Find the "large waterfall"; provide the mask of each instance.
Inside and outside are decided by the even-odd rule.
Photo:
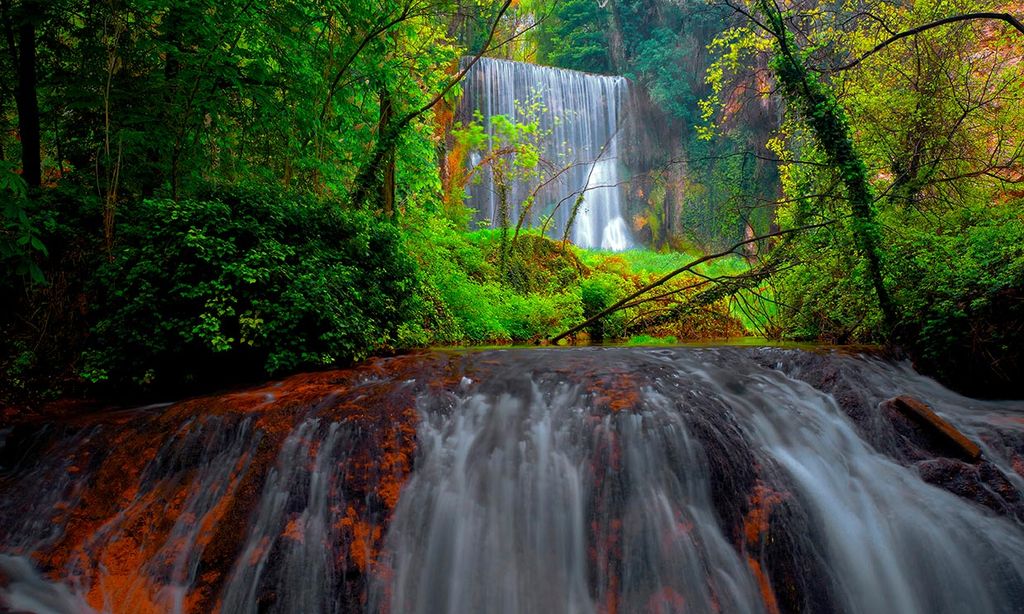
[[[999,614],[1024,610],[1024,403],[978,401],[958,396],[905,366],[873,358],[773,348],[581,348],[428,353],[376,360],[357,369],[304,375],[250,390],[163,406],[75,415],[45,422],[28,416],[0,429],[0,611],[71,614],[140,612],[254,614],[258,612],[595,613],[609,612]],[[964,456],[887,401],[898,394],[917,397],[981,447],[981,458]]]
[[[495,116],[519,122],[538,121],[541,138],[539,145],[540,160],[533,173],[514,168],[512,175],[499,183],[507,186],[506,201],[510,223],[515,226],[526,202],[534,203],[527,214],[527,225],[538,225],[544,216],[552,216],[549,232],[560,238],[572,218],[570,238],[578,246],[620,251],[631,246],[630,232],[622,211],[622,192],[618,146],[628,86],[626,79],[482,57],[466,76],[460,116],[463,122],[472,122],[477,111],[490,138],[485,150],[469,152],[469,166],[477,180],[468,186],[469,205],[477,210],[477,218],[497,227],[501,224],[501,190],[489,163],[502,144],[496,136]]]

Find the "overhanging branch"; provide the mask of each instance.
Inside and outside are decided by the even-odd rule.
[[[1010,13],[988,12],[975,12],[951,16],[930,22],[917,27],[900,32],[879,43],[869,51],[858,58],[844,65],[829,70],[828,72],[841,72],[852,68],[858,65],[866,59],[899,40],[916,35],[931,29],[954,23],[975,20],[998,20],[1003,21],[1010,25],[1024,36],[1024,24]]]

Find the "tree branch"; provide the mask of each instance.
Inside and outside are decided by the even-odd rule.
[[[618,310],[635,299],[649,291],[664,284],[673,278],[703,263],[733,254],[740,248],[745,245],[766,239],[778,237],[806,230],[824,227],[833,224],[835,220],[831,220],[820,223],[784,230],[771,234],[754,237],[737,243],[725,250],[704,256],[692,261],[686,265],[668,273],[657,280],[632,293],[594,316],[547,341],[553,345],[568,336],[586,328],[597,321]]]
[[[393,149],[400,134],[410,123],[440,102],[466,75],[485,53],[491,50],[492,43],[499,27],[502,18],[515,0],[504,0],[491,26],[483,47],[449,83],[434,97],[427,103],[413,111],[406,114],[392,124],[384,134],[380,134],[370,159],[364,165],[356,177],[354,191],[351,198],[352,204],[357,208],[362,208],[375,181],[376,174],[386,154]]]
[[[866,59],[895,42],[908,37],[914,36],[931,29],[954,23],[973,20],[986,20],[990,19],[1003,21],[1010,25],[1024,35],[1024,24],[1011,14],[994,12],[973,12],[947,17],[907,30],[898,33],[881,42],[869,51],[858,58],[846,64],[826,71],[833,73],[848,70],[858,65]]]

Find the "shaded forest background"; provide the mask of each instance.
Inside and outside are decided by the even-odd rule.
[[[952,15],[991,10],[1020,16],[1022,7],[975,0],[794,4],[784,11],[766,3],[582,0],[340,0],[334,1],[0,0],[0,192],[3,226],[0,238],[0,361],[6,403],[51,398],[68,393],[177,392],[358,360],[372,354],[434,344],[522,343],[543,340],[575,326],[705,253],[737,245],[733,256],[687,271],[587,327],[577,338],[651,343],[755,334],[777,339],[890,344],[909,352],[919,367],[973,393],[1018,396],[1024,344],[1024,131],[1022,38],[1004,22],[979,19],[929,29],[845,67],[894,33]],[[628,77],[633,84],[633,140],[626,146],[630,224],[650,249],[620,254],[585,252],[533,232],[471,229],[453,148],[463,57],[479,54]],[[849,144],[846,162],[837,158],[833,143]],[[531,146],[526,138],[509,149],[521,154]]]

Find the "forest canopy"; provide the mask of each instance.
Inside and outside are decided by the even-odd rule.
[[[70,392],[208,386],[361,360],[369,355],[431,345],[541,342],[577,328],[569,340],[653,343],[755,335],[774,339],[889,345],[953,385],[992,395],[1009,394],[1024,369],[1024,26],[1024,6],[994,0],[827,2],[596,0],[0,0],[0,295],[0,367],[5,400],[52,397]],[[482,224],[467,194],[481,175],[497,186],[508,173],[541,182],[541,121],[505,116],[502,146],[465,107],[464,83],[479,58],[495,58],[628,78],[630,123],[621,156],[626,219],[637,249],[614,253],[581,249],[549,231],[510,219]],[[707,254],[720,254],[696,267],[687,265]]]

